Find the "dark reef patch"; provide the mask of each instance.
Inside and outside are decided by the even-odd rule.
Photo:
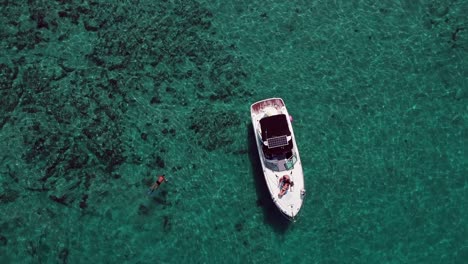
[[[7,90],[12,88],[13,81],[15,80],[18,74],[18,67],[9,67],[8,65],[1,63],[0,66],[0,90]]]
[[[164,232],[169,232],[171,229],[171,224],[169,216],[165,215],[164,217],[163,215],[163,228]]]
[[[156,155],[156,159],[155,161],[156,165],[160,168],[164,168],[165,167],[165,163],[163,159],[163,158],[158,155],[157,157]]]
[[[8,243],[8,241],[6,237],[2,235],[0,235],[0,246],[6,246]]]
[[[61,262],[61,263],[66,264],[68,263],[69,252],[68,248],[62,248],[59,252],[59,253],[58,257]]]
[[[235,229],[237,232],[241,232],[243,229],[243,224],[240,222],[235,224]]]
[[[0,194],[0,204],[5,203],[10,203],[16,201],[19,197],[20,196],[18,191],[10,189],[6,189],[3,193]]]
[[[50,195],[49,198],[53,201],[66,206],[68,205],[67,198],[66,194],[59,197],[55,195]]]
[[[168,141],[183,139],[186,132],[195,133],[201,148],[209,150],[221,149],[232,144],[231,134],[241,122],[239,114],[214,107],[243,100],[252,93],[242,83],[248,77],[239,57],[235,56],[229,45],[218,39],[212,23],[213,14],[196,1],[177,1],[170,4],[160,1],[140,1],[138,5],[109,4],[105,1],[27,1],[26,5],[10,1],[0,9],[0,23],[7,26],[1,33],[1,48],[11,52],[5,63],[0,63],[0,129],[16,129],[14,137],[19,143],[21,152],[15,153],[19,166],[29,173],[26,178],[12,166],[0,164],[0,171],[10,174],[5,191],[0,194],[0,204],[13,203],[22,197],[20,190],[43,196],[53,209],[67,207],[79,210],[82,214],[91,213],[104,202],[103,196],[114,194],[109,191],[101,191],[128,179],[119,169],[126,163],[147,165],[148,170],[174,168],[165,154],[170,151],[157,139],[161,137]],[[172,107],[193,108],[194,112],[176,120],[169,116],[147,120],[140,126],[134,111],[136,107],[167,110]],[[171,205],[167,191],[160,191],[154,201],[166,207]],[[141,139],[133,143],[128,142],[129,128],[136,128]],[[58,256],[59,262],[67,263],[70,250],[63,247]],[[142,149],[138,147],[139,142],[154,148],[154,152],[144,157]],[[169,216],[163,218],[164,232],[171,231],[171,222]],[[28,243],[31,256],[38,256],[36,243]],[[148,209],[140,206],[138,214],[148,214]],[[199,104],[192,105],[195,96]]]
[[[142,204],[140,204],[138,210],[138,214],[141,215],[148,215],[150,211],[148,207]]]
[[[88,206],[87,202],[88,198],[88,195],[86,194],[85,193],[82,197],[81,202],[80,200],[79,207],[82,209],[86,209]]]
[[[42,189],[62,192],[62,187],[57,187],[58,179],[65,180],[65,186],[73,186],[67,193],[67,198],[50,194],[49,198],[53,201],[65,205],[74,203],[82,209],[87,207],[86,197],[85,193],[96,180],[99,185],[108,183],[106,175],[110,176],[126,159],[123,143],[121,137],[123,130],[119,125],[126,110],[122,102],[127,100],[122,94],[124,93],[114,79],[104,77],[98,80],[83,78],[79,75],[63,72],[67,77],[62,78],[69,83],[74,83],[77,88],[65,89],[57,83],[63,79],[57,80],[57,65],[42,66],[30,66],[18,71],[22,81],[17,84],[17,90],[22,91],[22,98],[21,106],[25,114],[34,115],[35,122],[31,125],[26,127],[19,127],[23,135],[23,142],[27,149],[23,156],[24,161],[31,165],[38,165],[42,167],[42,175],[38,174],[36,179],[42,185]],[[107,93],[95,89],[111,90],[113,96],[110,101]],[[106,70],[102,69],[101,75],[106,76]]]
[[[241,120],[238,113],[226,110],[218,110],[209,105],[206,105],[195,109],[190,117],[190,125],[189,129],[193,131],[196,135],[196,143],[208,151],[212,151],[216,149],[222,149],[232,144],[233,140],[231,135],[241,126]]]
[[[13,83],[17,77],[18,73],[18,67],[10,67],[7,65],[2,63],[0,66],[0,130],[4,125],[10,118],[10,113],[13,112],[18,105],[23,92],[21,89],[13,89]]]

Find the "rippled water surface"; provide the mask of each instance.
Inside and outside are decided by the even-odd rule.
[[[467,170],[468,56],[468,1],[442,1],[201,1],[105,0],[14,1],[0,1],[0,263],[464,263],[468,258],[468,174]],[[290,224],[277,212],[266,189],[251,128],[249,109],[252,102],[271,97],[283,97],[291,115],[304,168],[307,196],[298,221]],[[146,192],[159,174],[165,174],[168,180],[150,197]]]

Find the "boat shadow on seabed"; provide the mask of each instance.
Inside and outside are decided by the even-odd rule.
[[[247,124],[248,136],[248,151],[254,177],[254,182],[257,194],[257,206],[263,207],[264,214],[264,218],[265,222],[269,224],[279,233],[284,233],[288,228],[291,222],[280,212],[272,200],[270,193],[266,184],[260,161],[254,134],[252,124]]]

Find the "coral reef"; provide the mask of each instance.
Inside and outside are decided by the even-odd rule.
[[[195,133],[196,143],[208,151],[212,151],[218,149],[224,149],[233,143],[234,139],[230,136],[237,130],[238,130],[241,124],[241,119],[237,113],[233,111],[223,110],[219,110],[213,107],[203,106],[195,109],[190,117],[190,125],[189,129]]]
[[[118,169],[126,164],[145,164],[149,175],[155,168],[169,170],[181,164],[169,164],[162,155],[166,151],[157,138],[179,139],[193,132],[181,124],[188,122],[199,124],[209,120],[206,126],[191,128],[202,141],[201,146],[211,151],[231,143],[228,126],[239,126],[240,118],[228,112],[217,113],[210,103],[230,104],[252,93],[241,84],[248,77],[238,58],[230,54],[233,49],[218,42],[210,21],[213,15],[195,1],[129,1],[136,3],[111,4],[106,1],[64,1],[29,1],[25,4],[8,1],[2,3],[0,22],[6,27],[1,32],[0,48],[9,52],[0,62],[0,130],[4,144],[12,153],[1,153],[0,173],[5,175],[4,190],[0,195],[0,207],[15,203],[31,203],[25,198],[32,195],[47,198],[38,200],[39,208],[50,208],[50,213],[43,214],[33,207],[32,214],[40,215],[43,222],[53,222],[59,210],[78,210],[82,216],[100,214],[101,209],[111,201],[104,199],[113,195],[108,189],[132,181]],[[128,109],[145,108],[164,105],[204,112],[206,120],[199,120],[197,116],[185,115],[174,121],[170,118],[157,118],[152,122],[144,123]],[[41,233],[39,239],[29,240],[23,245],[33,260],[41,262],[49,258],[46,254],[49,234]],[[140,130],[138,139],[155,148],[155,152],[143,157],[139,147],[128,140],[135,130]],[[73,252],[67,247],[62,247],[56,254],[56,260],[66,264]],[[164,232],[171,232],[170,214],[162,218]],[[151,209],[144,204],[136,208],[137,215],[146,216]],[[167,192],[153,201],[166,207],[172,203],[166,200]],[[12,232],[13,218],[3,219],[6,232]],[[7,245],[7,238],[2,233],[0,245]],[[200,101],[206,101],[204,108],[199,107]],[[19,142],[14,147],[6,142]]]
[[[83,30],[94,34],[90,44],[92,48],[87,54],[83,49],[72,54],[90,65],[73,65],[59,47],[57,57],[33,56],[12,58],[15,66],[0,63],[2,101],[1,108],[2,127],[7,123],[13,112],[19,117],[26,116],[34,121],[22,126],[17,120],[10,120],[10,125],[19,127],[24,145],[28,146],[22,157],[28,164],[39,165],[41,173],[36,175],[34,180],[41,190],[49,192],[52,200],[64,205],[83,203],[92,184],[104,184],[115,169],[126,161],[128,155],[136,154],[121,139],[129,122],[126,118],[127,107],[132,104],[131,92],[136,89],[151,99],[147,104],[158,104],[171,97],[178,97],[177,101],[186,107],[191,95],[198,94],[198,100],[227,102],[235,98],[251,94],[240,85],[246,75],[237,59],[227,53],[225,48],[207,36],[216,32],[211,31],[210,18],[212,14],[195,2],[178,2],[172,6],[165,3],[142,2],[140,7],[124,7],[94,0],[81,4],[70,1],[47,2],[30,0],[28,8],[9,3],[4,12],[28,13],[30,20],[26,22],[16,22],[5,17],[6,23],[22,29],[5,36],[4,44],[11,48],[15,45],[19,54],[34,51],[41,54],[44,46],[70,41],[72,31]],[[213,150],[230,142],[228,133],[219,133],[218,126],[225,130],[239,124],[239,118],[229,113],[217,113],[207,103],[204,108],[196,107],[195,113],[202,112],[207,120],[195,120],[200,116],[192,116],[191,129],[198,134],[205,149]],[[184,93],[176,91],[171,84],[187,79],[192,87]],[[147,76],[153,80],[153,87],[146,88],[134,77]],[[162,134],[176,136],[176,129],[168,127],[161,130]],[[164,160],[158,155],[154,161],[160,169],[165,167]],[[64,180],[67,184],[65,190],[56,186]],[[148,133],[141,133],[141,138],[148,141]],[[138,14],[130,17],[127,12]],[[35,37],[22,37],[28,34]],[[196,126],[208,122],[202,126]]]

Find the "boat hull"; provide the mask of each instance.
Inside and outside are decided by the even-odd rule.
[[[302,165],[293,130],[290,116],[282,98],[271,98],[265,100],[259,101],[251,105],[251,116],[254,132],[255,139],[264,176],[266,183],[273,201],[277,207],[288,219],[292,220],[296,218],[302,206],[305,193],[305,186]],[[265,118],[279,115],[285,115],[286,123],[290,133],[290,140],[292,144],[290,151],[293,155],[289,158],[282,159],[280,158],[272,158],[269,154],[265,139],[266,131],[262,131],[261,120]],[[283,196],[279,196],[281,185],[280,180],[284,175],[288,175],[291,179],[293,184]]]

